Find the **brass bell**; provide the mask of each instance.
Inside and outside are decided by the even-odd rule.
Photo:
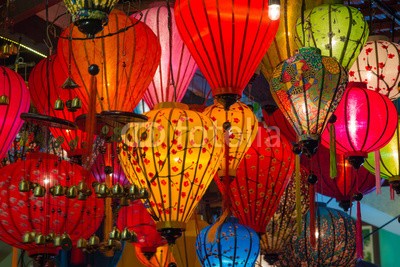
[[[54,104],[54,109],[57,110],[63,110],[64,108],[64,103],[60,98],[56,100]]]
[[[120,240],[121,238],[121,234],[118,228],[116,227],[114,227],[112,231],[109,234],[109,239],[114,240]]]
[[[80,181],[77,187],[79,192],[81,192],[85,193],[89,190],[88,187],[87,183],[84,181]]]
[[[61,236],[59,235],[55,235],[54,239],[53,240],[53,244],[56,248],[57,247],[61,246]]]
[[[102,195],[102,197],[107,197],[109,193],[109,190],[106,184],[104,183],[100,183],[99,186],[99,190],[98,194]]]
[[[146,199],[149,198],[149,194],[146,188],[140,188],[138,196],[138,198],[142,199]]]
[[[46,191],[45,187],[41,185],[38,185],[34,188],[33,193],[36,198],[37,197],[44,197],[45,193],[46,193]]]
[[[63,196],[65,193],[65,188],[61,185],[56,185],[50,188],[50,193],[54,196]]]
[[[132,234],[130,230],[128,228],[124,228],[124,229],[121,233],[121,240],[123,241],[127,241],[131,239],[132,238]]]
[[[98,236],[94,235],[92,235],[89,239],[88,245],[91,246],[98,246],[100,244],[100,240]]]
[[[128,198],[124,197],[121,197],[119,200],[120,207],[121,206],[129,206],[130,202]]]
[[[82,103],[80,99],[81,98],[76,97],[72,99],[71,108],[72,108],[76,110],[81,108],[82,107]]]
[[[122,185],[118,183],[114,185],[113,186],[111,192],[112,196],[118,198],[123,196],[124,194],[124,189]]]
[[[64,89],[74,89],[79,87],[79,85],[70,77],[68,77],[64,83],[63,83],[61,87]]]
[[[67,233],[64,233],[61,237],[61,248],[64,250],[70,250],[72,247],[72,241],[70,237]]]
[[[78,200],[86,200],[88,197],[88,195],[82,192],[79,192],[78,195]]]
[[[0,105],[9,105],[9,97],[6,95],[1,95],[0,98]]]
[[[24,179],[20,181],[19,186],[19,191],[22,192],[28,192],[30,189],[30,182]]]
[[[35,241],[35,234],[36,236],[35,232],[28,232],[24,234],[22,240],[23,243],[31,243]]]
[[[76,110],[76,109],[72,107],[72,100],[68,100],[65,102],[66,108],[67,106],[68,111],[73,112],[77,111]]]
[[[76,187],[77,186],[73,186],[69,187],[66,191],[66,197],[69,198],[76,198],[78,193],[78,191]]]
[[[54,233],[50,233],[45,237],[46,243],[50,243],[54,241],[55,234]]]
[[[35,243],[38,245],[44,245],[46,243],[46,239],[45,235],[41,234],[37,234],[39,235],[36,235],[35,239]]]
[[[86,248],[88,243],[86,239],[82,238],[80,238],[79,240],[78,238],[77,244],[77,248],[82,248],[80,249],[85,248]]]
[[[129,197],[135,199],[137,195],[139,192],[138,187],[135,185],[130,185],[128,189],[128,191]]]

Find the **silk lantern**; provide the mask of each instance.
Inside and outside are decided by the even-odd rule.
[[[331,57],[321,56],[319,48],[306,47],[308,48],[300,48],[299,53],[278,65],[274,71],[273,77],[271,81],[271,92],[278,106],[282,111],[290,124],[292,124],[300,140],[299,144],[303,148],[303,152],[309,155],[313,155],[316,151],[318,146],[320,136],[326,126],[331,115],[336,108],[343,94],[347,80],[346,72],[335,59]]]
[[[152,257],[148,258],[146,255],[141,252],[140,248],[136,247],[135,248],[136,256],[140,263],[147,267],[165,267],[176,266],[174,257],[172,253],[172,250],[168,245],[158,246],[155,253]],[[170,265],[173,264],[175,265]]]
[[[160,47],[157,38],[150,28],[143,23],[127,16],[121,11],[114,10],[110,13],[108,23],[104,30],[94,39],[80,39],[84,36],[72,25],[63,31],[58,43],[58,53],[65,69],[80,87],[76,89],[84,107],[89,107],[90,99],[96,97],[96,112],[115,110],[132,112],[143,96],[157,68],[160,57]],[[88,71],[88,66],[98,67],[99,72],[96,78],[95,87],[91,86],[93,76]]]
[[[268,17],[268,1],[264,0],[260,1],[254,0],[227,1],[222,3],[218,1],[184,0],[178,0],[175,4],[175,12],[176,24],[181,36],[199,67],[209,83],[214,97],[222,99],[227,109],[239,97],[257,68],[274,37],[279,25],[279,20],[272,21]]]
[[[282,133],[291,144],[295,144],[297,141],[297,135],[293,127],[289,122],[281,110],[279,108],[272,112],[264,109],[262,110],[263,118],[266,124],[271,127],[275,127],[279,128],[280,133]]]
[[[178,30],[176,26],[174,12],[173,8],[162,5],[141,11],[142,21],[151,28],[156,35],[161,45],[161,60],[150,84],[143,97],[147,105],[152,109],[156,103],[172,101],[180,103],[197,68],[197,66],[189,51],[179,35]],[[134,18],[139,19],[139,15],[134,14]]]
[[[368,89],[373,90],[387,96],[392,100],[397,99],[400,95],[398,87],[400,82],[400,45],[384,40],[368,41],[363,48],[355,63],[354,63],[349,71],[349,81],[360,82],[366,83]]]
[[[27,112],[29,110],[30,100],[29,92],[23,79],[18,73],[6,67],[0,66],[0,140],[1,144],[0,149],[0,159],[6,156],[7,152],[10,147],[23,123],[24,122],[20,118],[21,113]]]
[[[194,210],[213,178],[216,172],[222,156],[223,148],[222,141],[218,135],[214,125],[212,119],[200,113],[188,110],[186,105],[179,103],[162,103],[153,110],[144,114],[148,117],[148,122],[128,125],[122,137],[122,150],[119,156],[126,175],[131,182],[141,188],[146,188],[150,194],[149,200],[149,208],[157,223],[157,227],[170,243],[174,243],[175,239],[181,235],[181,231],[185,228],[185,224],[190,218]]]
[[[360,53],[369,35],[369,28],[364,16],[357,8],[340,4],[324,4],[305,11],[303,15],[297,19],[296,28],[296,37],[300,47],[316,47],[320,49],[323,56],[333,57],[347,70],[349,70]]]
[[[395,106],[387,97],[366,88],[366,84],[361,82],[349,82],[343,98],[335,112],[336,120],[334,124],[335,128],[336,144],[336,151],[346,157],[354,167],[359,168],[369,153],[378,150],[388,143],[393,136],[397,126],[397,112]],[[322,138],[322,144],[328,147],[330,142],[329,132],[324,132]]]

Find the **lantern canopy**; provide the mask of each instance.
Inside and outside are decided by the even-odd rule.
[[[387,96],[392,100],[397,99],[400,95],[399,89],[398,89],[400,81],[400,45],[384,40],[368,41],[363,48],[355,63],[354,63],[349,71],[349,81],[360,82],[366,83],[368,89],[373,90]]]
[[[349,70],[360,53],[369,35],[369,30],[368,25],[364,18],[364,16],[357,8],[340,4],[324,4],[305,11],[304,15],[298,18],[296,26],[296,37],[300,47],[316,47],[320,49],[323,56],[333,57],[347,70]]]
[[[276,67],[271,83],[271,92],[278,106],[292,125],[300,139],[300,143],[303,147],[303,151],[310,155],[314,154],[318,146],[319,138],[327,124],[330,117],[336,108],[343,94],[347,80],[347,76],[345,71],[335,59],[331,57],[321,56],[319,48],[300,48],[299,53],[283,62]]]
[[[140,263],[144,265],[146,267],[164,267],[177,266],[172,252],[172,248],[166,244],[156,248],[156,253],[149,258],[146,254],[145,255],[139,247],[135,247],[135,250],[136,256]]]
[[[178,0],[175,4],[175,10],[176,24],[183,40],[209,83],[215,97],[230,96],[227,101],[227,106],[241,96],[242,92],[257,68],[274,37],[279,25],[279,20],[271,21],[268,17],[268,0],[254,0],[248,1],[242,0],[221,2],[217,1],[185,0]]]

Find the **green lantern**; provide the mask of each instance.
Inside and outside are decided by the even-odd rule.
[[[369,35],[369,29],[362,13],[356,8],[339,4],[325,4],[305,11],[304,15],[297,20],[296,29],[296,40],[299,44],[299,46],[316,47],[320,49],[322,55],[336,58],[341,65],[347,70],[351,67],[361,51]]]

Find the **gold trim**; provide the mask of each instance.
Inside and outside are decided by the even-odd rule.
[[[161,221],[156,223],[156,229],[159,230],[167,228],[171,228],[182,229],[184,231],[186,228],[186,223],[175,221]]]

